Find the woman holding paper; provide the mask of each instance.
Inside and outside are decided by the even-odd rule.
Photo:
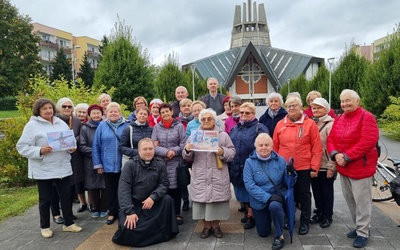
[[[228,164],[233,158],[235,154],[235,148],[228,134],[224,132],[216,125],[217,117],[215,112],[211,109],[205,109],[200,112],[199,117],[201,124],[199,129],[206,131],[215,131],[218,135],[218,152],[194,151],[194,146],[191,142],[192,138],[189,137],[182,154],[185,160],[193,160],[192,170],[191,175],[190,192],[193,203],[193,220],[204,220],[204,227],[200,237],[203,239],[207,238],[212,231],[216,238],[221,238],[223,235],[219,224],[220,220],[226,220],[230,217],[229,202],[231,197]]]
[[[55,106],[53,102],[47,99],[43,98],[35,101],[33,108],[33,115],[25,126],[22,134],[16,146],[19,153],[28,159],[28,177],[37,180],[39,199],[39,205],[41,233],[43,237],[48,238],[52,237],[53,233],[50,227],[50,207],[53,182],[57,189],[60,197],[61,207],[64,218],[63,232],[80,232],[82,228],[74,224],[71,203],[71,196],[70,187],[72,171],[70,160],[71,158],[70,153],[77,149],[73,149],[68,151],[59,151],[53,152],[52,148],[48,145],[47,134],[49,132],[64,131],[69,130],[69,126],[60,119],[54,116],[55,112]]]

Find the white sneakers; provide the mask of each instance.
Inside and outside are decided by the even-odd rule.
[[[66,232],[74,232],[76,233],[82,231],[82,228],[75,224],[73,224],[69,226],[68,227],[64,225],[63,227],[63,231]]]
[[[53,236],[53,233],[51,229],[49,228],[44,228],[46,229],[41,229],[41,233],[44,238],[49,238]]]

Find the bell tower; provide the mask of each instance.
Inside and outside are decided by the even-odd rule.
[[[243,11],[240,5],[235,5],[235,13],[234,17],[230,49],[238,47],[242,47],[247,46],[251,42],[255,45],[261,45],[271,47],[271,43],[265,9],[263,3],[258,5],[258,9],[255,1],[252,6],[251,0],[248,0],[248,3],[243,2]]]

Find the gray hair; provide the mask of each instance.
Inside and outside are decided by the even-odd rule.
[[[340,96],[340,98],[341,100],[343,95],[344,97],[344,95],[348,94],[353,98],[357,100],[360,100],[360,97],[356,91],[349,89],[345,89],[341,92]]]
[[[273,92],[267,96],[266,101],[267,105],[270,101],[270,100],[274,99],[278,99],[280,101],[280,105],[283,105],[283,98],[281,94],[274,92]]]
[[[57,113],[58,111],[59,113],[61,109],[63,104],[67,102],[70,102],[72,106],[72,111],[74,111],[74,106],[73,102],[70,98],[66,97],[62,97],[64,98],[61,98],[57,101],[56,106]]]
[[[299,97],[297,98],[301,99],[301,96],[299,92],[292,92],[288,93],[288,94],[286,98],[287,99],[289,99],[291,97]]]
[[[90,106],[86,103],[80,103],[76,105],[74,111],[74,115],[76,115],[77,110],[83,110],[87,111],[89,107]]]
[[[263,139],[264,140],[270,140],[273,146],[273,141],[269,134],[265,133],[260,133],[256,138],[254,144],[255,148],[256,146],[258,141]]]
[[[297,104],[301,106],[302,107],[303,105],[301,99],[296,96],[292,96],[290,97],[286,100],[285,105],[286,109],[289,105],[293,104]]]
[[[216,113],[213,109],[209,108],[208,109],[204,109],[200,112],[199,117],[200,122],[201,120],[203,116],[203,115],[208,113],[212,115],[214,119],[215,122],[217,122],[217,117]]]
[[[111,101],[111,96],[105,93],[103,93],[99,95],[98,100],[97,98],[98,103],[100,103],[102,99],[106,98],[106,97],[110,99],[110,103]]]

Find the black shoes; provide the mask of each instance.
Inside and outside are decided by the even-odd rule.
[[[332,219],[327,217],[324,217],[319,223],[320,227],[322,228],[326,228],[330,227],[331,223],[332,223]]]
[[[189,209],[189,201],[185,201],[183,204],[182,209],[182,211],[188,211]]]
[[[311,219],[310,220],[310,224],[316,224],[321,222],[323,218],[322,214],[318,213],[314,215],[313,215]]]
[[[223,236],[223,234],[220,228],[221,227],[216,227],[214,228],[213,229],[213,233],[216,238],[222,238]]]
[[[83,212],[87,210],[87,205],[85,204],[86,205],[81,205],[77,210],[78,214],[79,213]]]
[[[115,216],[109,216],[106,222],[107,225],[111,225],[116,221],[117,217]],[[112,217],[111,219],[109,218]]]
[[[247,217],[247,221],[244,223],[243,228],[246,229],[250,229],[254,227],[255,225],[255,221],[253,217]]]
[[[246,208],[245,205],[241,204],[241,205],[238,209],[239,212],[246,212]]]
[[[298,233],[300,234],[298,235],[304,235],[308,234],[309,230],[309,224],[307,223],[301,223],[299,229]]]
[[[59,217],[55,218],[57,217],[53,217],[53,221],[58,224],[64,224],[64,218],[60,216]]]
[[[356,237],[353,243],[353,247],[358,248],[363,248],[367,245],[368,239],[368,238],[360,236],[356,236]]]
[[[272,246],[272,250],[278,250],[283,248],[284,244],[284,239],[282,238],[279,237],[275,238],[273,243]]]
[[[210,234],[211,230],[211,228],[203,228],[202,233],[201,231],[200,237],[203,239],[207,238]]]

